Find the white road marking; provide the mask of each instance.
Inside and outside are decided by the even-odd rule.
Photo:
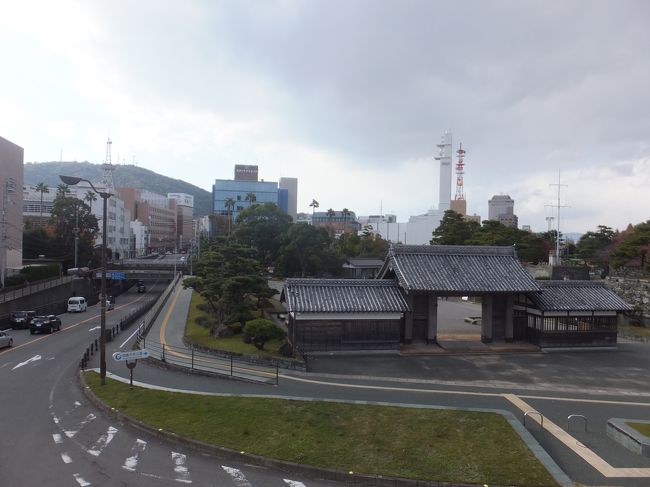
[[[114,427],[110,426],[105,434],[100,437],[95,444],[92,449],[88,450],[88,453],[94,456],[99,456],[103,450],[111,442],[118,430]]]
[[[80,474],[76,473],[73,475],[78,484],[82,487],[86,487],[91,485],[90,482],[88,482],[81,477]]]
[[[94,327],[89,329],[88,331],[90,332],[101,329],[101,327],[100,326],[96,326]]]
[[[35,355],[35,356],[29,359],[24,362],[22,362],[13,367],[11,370],[14,370],[18,368],[28,364],[42,359],[41,355]]]
[[[77,429],[64,431],[65,435],[69,438],[71,438],[75,436],[84,426],[95,419],[96,419],[96,417],[93,413],[89,413],[81,422],[77,427]],[[54,422],[58,422],[58,420]]]
[[[291,487],[306,487],[306,485],[304,483],[297,481],[287,479],[283,479],[286,484]]]
[[[61,457],[63,461],[63,462],[67,464],[72,463],[72,460],[70,456],[65,452],[63,452],[62,454],[61,452]]]
[[[632,467],[628,468],[622,467],[614,467],[607,462],[591,449],[587,448],[565,431],[547,418],[543,418],[543,429],[552,435],[603,476],[608,477],[645,478],[650,477],[650,468]],[[526,403],[517,396],[513,394],[504,394],[504,398],[506,399],[523,412],[535,410],[530,405]],[[529,418],[541,426],[542,418],[532,414]]]
[[[57,433],[58,434],[53,434],[53,439],[56,444],[60,444],[64,442],[63,441],[62,435]]]
[[[183,454],[174,452],[171,452],[173,463],[174,461],[174,472],[178,475],[175,479],[176,481],[184,483],[192,483],[189,472],[188,468],[186,466],[187,457]]]
[[[141,331],[140,327],[138,326],[134,332],[119,346],[120,349],[124,347],[126,343],[128,343],[137,333]]]
[[[58,425],[59,423],[59,418],[55,416],[52,417],[54,423]]]
[[[81,406],[81,403],[79,401],[75,401],[74,403],[75,407]]]
[[[251,487],[251,485],[242,472],[238,469],[226,466],[222,466],[223,470],[227,473],[232,477],[234,482],[237,487]]]
[[[147,444],[144,440],[137,439],[134,445],[131,450],[132,455],[125,459],[124,465],[122,467],[123,469],[131,471],[135,471],[138,463],[138,458],[140,453],[144,452]]]

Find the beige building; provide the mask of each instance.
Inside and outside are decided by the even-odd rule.
[[[191,249],[191,247],[194,234],[193,229],[193,196],[185,193],[168,193],[167,195],[169,199],[173,199],[176,201],[177,215],[177,248],[179,251]]]
[[[138,220],[147,228],[148,252],[159,252],[172,251],[176,249],[177,233],[177,217],[176,200],[146,190],[134,188],[118,188],[117,193],[124,202],[124,207],[129,210],[133,220]]]
[[[0,223],[0,284],[4,288],[5,277],[18,271],[22,266],[22,198],[24,149],[1,137],[0,136],[0,204],[2,215]]]

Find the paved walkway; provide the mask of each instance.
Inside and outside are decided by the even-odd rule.
[[[333,399],[339,397],[354,397],[349,391],[362,391],[366,394],[374,390],[381,394],[377,398],[384,398],[387,393],[402,394],[404,398],[417,397],[418,393],[436,394],[437,404],[459,404],[455,397],[471,395],[479,399],[471,401],[489,409],[504,408],[500,400],[504,400],[522,414],[528,411],[534,411],[536,407],[525,402],[522,397],[507,391],[480,392],[444,389],[436,390],[430,389],[431,382],[364,375],[360,377],[339,375],[331,376],[286,372],[280,376],[284,380],[282,389],[262,390],[258,387],[232,381],[226,383],[207,378],[192,377],[192,381],[172,373],[160,373],[159,369],[145,366],[139,379],[139,385],[196,393],[223,393],[245,395],[312,398],[325,397]],[[625,468],[616,468],[575,437],[559,427],[551,419],[544,417],[543,429],[605,478],[650,479],[650,468],[646,460],[638,460],[639,466]],[[157,336],[161,341],[182,347],[182,337],[192,290],[183,290],[179,287],[173,292],[150,332],[150,336]],[[492,344],[483,347],[476,345],[474,351],[482,354],[512,352],[539,352],[536,347],[519,346],[515,344]],[[459,339],[446,341],[434,354],[446,355],[467,351],[468,341],[461,339],[468,335],[461,335]],[[429,350],[427,354],[431,353],[432,347],[406,346],[401,352],[405,355],[418,355],[419,351]],[[380,360],[389,368],[392,361],[405,361],[409,357],[383,356]],[[555,445],[549,444],[557,454],[562,456],[563,462],[576,460],[558,451]],[[111,366],[109,372],[125,377],[125,371]],[[625,403],[648,408],[649,403]],[[531,415],[531,420],[541,424],[541,420]],[[648,485],[637,481],[628,485]]]

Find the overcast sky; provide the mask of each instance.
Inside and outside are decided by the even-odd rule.
[[[259,165],[261,179],[277,181],[281,176],[299,178],[298,211],[308,211],[312,198],[320,202],[320,210],[348,208],[361,215],[392,212],[401,222],[438,204],[437,144],[446,128],[453,131],[455,150],[459,141],[467,151],[465,182],[468,212],[487,216],[487,200],[494,194],[510,194],[520,221],[538,231],[547,230],[547,217],[556,214],[558,173],[561,169],[562,232],[585,232],[602,223],[618,229],[650,219],[650,1],[389,1],[385,0],[269,1],[26,1],[0,0],[0,135],[25,148],[26,163],[64,159],[103,163],[107,136],[113,140],[113,163],[132,163],[210,190],[215,179],[232,179],[234,163]]]

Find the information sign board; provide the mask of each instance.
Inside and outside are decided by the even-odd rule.
[[[116,361],[124,361],[142,359],[149,357],[149,351],[145,349],[140,350],[126,351],[120,351],[113,353],[112,357]]]

